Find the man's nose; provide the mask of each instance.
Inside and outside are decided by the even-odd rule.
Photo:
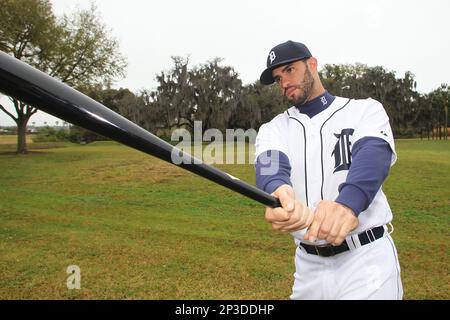
[[[280,88],[284,89],[283,90],[287,89],[290,85],[290,82],[286,79],[280,79]]]

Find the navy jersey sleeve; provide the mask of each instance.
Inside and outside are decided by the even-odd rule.
[[[389,144],[385,140],[374,137],[367,137],[361,139],[356,142],[352,150],[352,163],[347,176],[346,182],[339,185],[339,195],[335,201],[344,205],[350,208],[358,215],[368,208],[387,176],[389,172],[393,153]]]
[[[291,171],[291,166],[288,158],[286,154],[280,151],[274,150],[268,150],[259,155],[255,163],[256,175],[256,184],[258,188],[270,194],[274,192],[279,187],[285,184],[292,185],[290,177]]]

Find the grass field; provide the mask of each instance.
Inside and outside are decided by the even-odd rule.
[[[32,152],[25,156],[13,154],[14,146],[0,139],[0,299],[288,299],[292,283],[294,243],[291,238],[274,232],[264,220],[261,205],[178,168],[113,142],[101,142],[83,146],[67,144],[30,145]],[[395,239],[399,253],[406,299],[450,299],[449,257],[450,197],[450,141],[397,140],[398,161],[384,187],[394,213]],[[254,173],[252,165],[220,165],[219,168],[254,185]],[[77,264],[81,270],[81,290],[68,290],[66,267]]]

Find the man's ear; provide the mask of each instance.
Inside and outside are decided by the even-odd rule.
[[[310,57],[306,62],[308,65],[310,69],[310,71],[312,71],[317,72],[318,70],[318,62],[316,58],[314,57]]]

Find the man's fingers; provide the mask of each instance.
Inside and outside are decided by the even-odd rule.
[[[317,220],[313,220],[313,221],[306,234],[305,235],[304,239],[313,242],[315,242],[318,237],[318,233],[320,226],[321,222]]]
[[[310,208],[303,204],[297,202],[296,205],[296,215],[298,218],[298,222],[295,226],[295,227],[288,230],[289,232],[310,227],[310,226],[314,220],[314,213]]]
[[[299,230],[304,229],[304,222],[302,221],[298,221],[290,225],[286,226],[284,226],[280,224],[281,227],[277,230],[281,230],[279,231],[288,233]]]
[[[265,217],[266,221],[273,223],[276,222],[288,221],[290,218],[291,214],[282,208],[267,208],[266,211]]]
[[[326,241],[333,244],[335,240],[339,237],[339,239],[342,235],[342,229],[343,225],[338,222],[340,221],[335,220],[327,235],[326,233],[325,237]]]
[[[305,224],[309,227],[312,223],[314,220],[315,215],[313,210],[306,206],[304,206],[304,214],[307,215],[307,216]]]
[[[318,238],[321,239],[325,239],[325,241],[330,234],[334,225],[338,224],[338,228],[339,228],[336,232],[340,229],[340,226],[337,220],[335,215],[329,213],[323,221],[318,232]]]
[[[357,227],[359,222],[357,218],[349,208],[331,201],[321,201],[314,215],[314,220],[311,225],[304,238],[305,239],[313,242],[318,239],[325,240],[334,245],[341,245],[349,233]]]
[[[298,230],[307,228],[312,222],[314,217],[314,213],[308,207],[301,203],[297,201],[294,202],[295,207],[292,213],[287,213],[291,215],[288,220],[284,221],[275,221],[276,225],[274,228],[278,230],[286,232],[290,232]]]
[[[277,195],[283,208],[288,211],[290,212],[290,211],[294,210],[295,206],[295,200],[292,194],[289,193],[285,187],[284,189],[280,190]]]
[[[315,211],[314,218],[314,219],[307,232],[305,235],[304,239],[310,241],[314,242],[318,237],[318,234],[321,227],[321,225],[323,221],[323,212],[319,209]]]
[[[353,229],[353,225],[350,223],[344,223],[341,227],[336,238],[335,238],[333,242],[331,242],[332,245],[337,246],[343,243],[345,239],[348,235]]]

